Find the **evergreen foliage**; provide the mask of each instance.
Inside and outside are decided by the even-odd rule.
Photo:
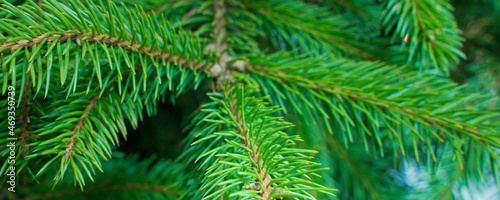
[[[0,2],[0,77],[2,96],[0,100],[0,171],[2,196],[11,199],[346,199],[450,199],[462,197],[461,187],[475,188],[496,181],[498,186],[500,130],[497,93],[498,84],[480,80],[496,80],[498,60],[488,43],[495,39],[472,43],[486,33],[468,27],[468,14],[455,18],[453,5],[458,5],[456,13],[467,13],[463,2],[440,0],[421,1],[417,0],[289,0],[207,0],[108,0],[104,1],[78,0],[4,1]],[[126,155],[117,148],[142,121],[159,113],[158,105],[167,102],[174,104],[186,94],[203,97],[201,105],[191,105],[195,110],[176,137],[183,137],[182,153],[175,158],[161,158],[136,154]],[[11,193],[8,173],[13,166],[16,173],[16,193]],[[495,20],[481,13],[484,23],[476,26],[491,27]],[[9,157],[11,150],[6,144],[16,142],[14,163]],[[491,13],[500,14],[500,5],[491,3]],[[418,172],[417,179],[406,174],[414,167]],[[488,1],[477,0],[478,6],[490,5]],[[12,98],[15,104],[15,113],[10,109]]]

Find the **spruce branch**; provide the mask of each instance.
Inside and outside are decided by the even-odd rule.
[[[407,62],[417,67],[421,70],[426,69],[438,69],[448,75],[453,68],[459,61],[460,58],[465,60],[465,55],[460,49],[463,45],[462,31],[458,28],[454,17],[452,13],[452,7],[447,1],[441,0],[420,1],[416,0],[403,1],[397,0],[386,0],[383,5],[384,9],[384,13],[383,22],[386,26],[385,33],[392,35],[392,43],[400,43],[406,37],[408,37],[408,57]],[[395,30],[393,34],[390,33]]]
[[[229,80],[234,82],[234,77],[232,77],[230,71],[229,66],[229,62],[234,58],[229,55],[229,51],[227,41],[227,32],[226,28],[227,24],[225,17],[227,9],[225,4],[223,0],[215,0],[213,9],[215,13],[213,23],[214,24],[213,31],[213,44],[209,44],[206,48],[207,51],[214,50],[218,57],[217,64],[213,65],[210,71],[211,76],[214,77],[217,83],[215,83],[216,89],[221,90],[217,87],[221,84],[225,84]],[[213,47],[215,49],[209,49]]]
[[[228,56],[226,39],[227,33],[226,28],[227,22],[225,18],[226,10],[223,0],[215,0],[214,3],[214,9],[215,13],[214,20],[214,38],[216,54],[220,56],[221,57],[226,57]],[[222,59],[224,58],[220,58],[218,59]]]
[[[203,68],[207,66],[212,56],[203,54],[201,41],[188,33],[174,30],[168,23],[161,23],[140,9],[133,11],[126,9],[124,14],[112,3],[96,5],[91,2],[70,2],[72,8],[54,1],[44,1],[39,5],[32,2],[30,6],[15,7],[6,2],[1,6],[22,20],[18,22],[7,19],[0,20],[3,25],[0,29],[10,36],[1,38],[0,50],[5,59],[1,67],[11,66],[12,84],[16,85],[17,76],[23,76],[22,88],[29,84],[36,90],[33,100],[41,88],[45,87],[45,106],[42,110],[48,112],[40,120],[34,133],[40,139],[25,146],[31,150],[22,162],[27,164],[37,158],[46,161],[32,177],[36,178],[43,174],[52,165],[59,162],[60,167],[54,183],[62,181],[69,165],[73,171],[75,180],[83,190],[85,183],[84,173],[92,180],[96,168],[101,169],[101,160],[111,156],[110,144],[118,144],[117,131],[124,131],[124,119],[128,119],[136,127],[138,117],[142,118],[142,107],[149,111],[154,104],[149,103],[167,90],[174,90],[179,94],[190,85],[198,86],[203,79],[198,73],[204,73]],[[57,81],[64,85],[66,78],[73,72],[70,84],[64,89],[68,94],[64,97],[55,87]],[[154,90],[145,91],[147,84],[155,86]],[[143,89],[141,94],[136,82],[142,83]],[[4,81],[9,81],[10,75],[5,73]],[[161,79],[167,77],[167,84],[161,84]],[[88,80],[88,85],[85,92],[85,84],[77,84]],[[85,98],[90,91],[91,97],[81,99],[80,95]],[[60,77],[55,74],[55,70],[60,70]],[[97,74],[98,86],[93,80]],[[22,132],[21,137],[26,137],[26,132]],[[57,116],[59,112],[65,112],[62,116]],[[22,70],[16,69],[22,63]],[[93,11],[85,14],[84,10]],[[158,28],[158,33],[152,27]],[[123,70],[123,65],[129,69]]]
[[[125,119],[131,122],[133,127],[137,127],[137,121],[142,118],[142,109],[146,110],[151,116],[151,109],[157,105],[151,102],[154,91],[149,91],[144,94],[138,95],[137,90],[131,88],[125,89],[120,97],[116,89],[122,84],[115,83],[120,80],[116,76],[113,80],[105,83],[106,89],[101,90],[95,82],[92,86],[92,95],[86,99],[81,99],[87,95],[81,92],[69,95],[67,100],[58,100],[55,104],[51,104],[45,109],[52,111],[44,117],[49,120],[44,127],[35,131],[43,140],[33,143],[34,148],[29,159],[48,157],[52,158],[37,172],[36,177],[42,175],[56,160],[60,160],[61,166],[55,179],[57,183],[63,179],[67,167],[71,164],[75,179],[83,190],[84,182],[83,172],[93,181],[94,168],[101,170],[101,160],[111,156],[111,150],[110,145],[118,145],[118,131],[126,138]],[[179,91],[185,90],[182,85],[169,83],[162,86],[157,92],[161,94],[172,87]],[[184,73],[178,73],[169,77],[177,82],[182,76],[189,82],[195,78]],[[140,71],[134,75],[132,70],[129,70],[122,76],[130,82],[132,76],[142,76]],[[68,112],[61,116],[56,115],[61,111]],[[61,94],[52,97],[56,99],[61,98]],[[159,79],[152,79],[153,83]]]
[[[372,104],[379,107],[380,110],[391,109],[397,113],[409,118],[420,117],[421,121],[429,125],[435,125],[440,126],[446,129],[457,131],[463,130],[467,134],[479,140],[480,140],[480,136],[478,134],[479,130],[478,128],[463,122],[446,123],[450,121],[450,120],[440,116],[433,116],[428,112],[417,108],[413,108],[399,104],[399,102],[393,102],[383,97],[381,97],[368,93],[360,91],[356,91],[340,86],[334,85],[330,85],[323,83],[315,83],[313,80],[290,74],[280,71],[270,70],[266,70],[267,67],[257,66],[249,66],[249,72],[269,77],[289,85],[294,84],[300,87],[309,88],[317,92],[329,94],[341,99],[345,99],[348,101],[363,102],[361,103]]]
[[[95,110],[96,106],[102,107],[103,101],[98,99],[101,97],[98,92],[89,100],[75,99],[71,98],[71,104],[64,105],[53,110],[51,114],[43,117],[46,118],[50,117],[59,110],[71,111],[64,115],[55,119],[54,122],[48,124],[50,128],[56,124],[62,124],[51,129],[42,128],[36,131],[39,137],[46,139],[33,143],[34,147],[29,159],[40,158],[47,156],[51,159],[40,169],[36,175],[38,177],[47,171],[48,167],[58,159],[60,167],[54,179],[56,184],[62,180],[67,170],[67,167],[71,165],[72,170],[75,174],[74,177],[82,190],[85,182],[81,169],[82,167],[89,178],[93,181],[92,174],[95,174],[94,167],[101,170],[100,158],[106,159],[106,156],[111,157],[111,150],[108,143],[116,144],[118,142],[115,130],[113,130],[111,124],[106,124],[111,127],[107,127],[100,122],[108,123],[107,120],[99,116]],[[98,127],[101,132],[97,133],[93,126]],[[84,108],[78,112],[77,108]],[[57,136],[54,133],[62,133]],[[47,136],[53,136],[48,140]]]
[[[246,122],[243,122],[243,117],[244,113],[242,113],[236,110],[237,106],[237,98],[236,94],[232,94],[233,96],[227,99],[232,99],[232,102],[225,102],[231,106],[227,111],[231,115],[236,117],[236,121],[237,126],[235,129],[236,133],[240,135],[240,141],[246,148],[247,153],[248,153],[252,160],[252,168],[259,175],[258,179],[259,181],[258,185],[256,182],[257,189],[263,200],[269,200],[270,198],[272,188],[269,184],[271,180],[267,175],[266,172],[267,171],[265,166],[263,166],[264,162],[263,158],[259,158],[262,153],[257,150],[259,149],[255,143],[257,141],[251,141],[249,127],[247,127]],[[252,189],[256,188],[250,186],[246,188],[244,185],[244,189]],[[227,89],[228,92],[231,93],[231,89]],[[243,90],[243,88],[239,88],[239,90]],[[240,84],[239,87],[243,87]],[[239,105],[242,107],[245,105]]]
[[[222,0],[215,0],[213,9],[215,13],[214,18],[212,24],[214,24],[213,31],[213,42],[205,47],[205,51],[215,51],[216,55],[218,56],[217,63],[209,70],[212,77],[217,81],[213,83],[212,87],[215,90],[220,90],[219,85],[224,84],[228,81],[235,81],[235,78],[231,74],[231,70],[235,69],[235,68],[243,72],[245,69],[246,62],[242,60],[238,60],[229,54],[230,48],[227,42],[228,34],[227,28],[228,24],[226,17],[227,7]]]
[[[213,31],[213,44],[212,44],[215,49],[215,54],[219,57],[216,64],[210,69],[210,71],[214,80],[211,85],[212,91],[213,92],[220,90],[219,85],[227,80],[230,74],[228,72],[227,66],[227,62],[229,58],[229,54],[227,51],[228,46],[226,42],[227,33],[226,28],[227,22],[225,18],[226,11],[226,7],[224,4],[224,0],[214,0],[213,11],[214,9],[214,18],[212,23],[214,24]],[[227,185],[220,185],[218,189],[222,189]],[[225,141],[221,141],[220,145],[223,146],[225,143]],[[226,198],[223,194],[220,198],[222,200]],[[219,132],[222,128],[219,124],[218,128]],[[223,158],[218,158],[220,162]],[[232,77],[228,80],[233,81]],[[223,166],[220,170],[224,170]],[[209,48],[210,46],[204,48]]]
[[[439,74],[448,73],[463,57],[461,31],[457,28],[450,4],[444,0],[387,0],[376,8],[376,2],[333,0],[318,1],[284,0],[259,1],[207,0],[118,0],[18,1],[13,4],[0,0],[0,58],[2,95],[10,84],[18,91],[16,119],[21,125],[15,129],[17,139],[16,171],[32,177],[12,198],[40,199],[111,198],[170,199],[330,199],[334,188],[342,189],[339,199],[446,198],[455,197],[457,184],[485,181],[491,176],[498,182],[500,127],[496,98],[461,91],[465,86],[458,86]],[[176,163],[151,158],[139,161],[139,157],[123,159],[113,147],[119,145],[119,132],[126,139],[128,122],[135,129],[141,120],[156,113],[158,102],[168,97],[174,101],[183,91],[200,88],[196,95],[204,95],[210,86],[212,91],[194,115],[192,123],[186,129],[191,132],[184,140],[186,148]],[[407,162],[429,172],[414,185],[406,178]],[[1,160],[0,174],[5,181],[11,163]],[[0,141],[10,141],[7,128],[0,128]],[[2,160],[10,154],[8,147],[0,149]],[[402,50],[397,50],[385,36],[392,36],[392,44],[401,43]],[[7,116],[7,109],[0,109],[0,116]],[[401,66],[391,66],[385,63],[410,64]],[[284,122],[285,116],[297,126]],[[1,98],[0,105],[6,105],[8,100]],[[0,126],[11,122],[2,118]],[[414,66],[426,72],[416,73]]]
[[[317,176],[316,172],[325,168],[318,168],[316,163],[309,161],[314,151],[294,148],[295,142],[301,140],[296,136],[288,136],[280,131],[290,126],[290,124],[282,122],[281,117],[274,117],[270,114],[277,112],[274,108],[269,107],[263,102],[264,98],[258,98],[252,95],[251,89],[244,89],[241,83],[236,82],[224,87],[221,93],[210,94],[210,98],[215,102],[207,105],[211,107],[218,104],[220,114],[216,113],[218,109],[203,109],[204,115],[204,129],[197,134],[200,138],[193,143],[189,154],[201,151],[197,160],[204,160],[200,167],[207,170],[201,189],[206,193],[204,199],[217,199],[222,196],[236,198],[280,199],[286,197],[306,198],[315,199],[307,190],[330,194],[331,190],[314,183],[310,180],[313,176]],[[224,145],[211,149],[212,144],[218,144],[221,140],[225,141]],[[222,131],[210,132],[219,125],[224,127]],[[212,166],[204,167],[202,166],[213,162]],[[217,186],[224,186],[216,191]]]
[[[71,134],[70,140],[65,150],[66,152],[64,156],[65,158],[66,159],[72,155],[74,153],[72,149],[76,146],[75,141],[76,137],[78,137],[80,132],[80,131],[84,125],[93,108],[97,106],[97,101],[100,97],[100,93],[96,94],[95,94],[87,105],[82,113],[83,113],[80,118],[80,122],[79,120],[75,125],[74,129],[71,131],[72,135]]]
[[[481,101],[485,96],[461,93],[455,85],[434,76],[417,75],[402,69],[371,62],[356,62],[322,57],[318,58],[282,58],[279,53],[266,58],[251,58],[249,82],[260,85],[264,95],[271,95],[274,104],[288,109],[299,115],[305,116],[311,113],[317,113],[316,121],[325,121],[324,126],[331,134],[335,131],[342,132],[345,145],[353,140],[354,133],[358,133],[365,144],[365,150],[369,150],[369,145],[366,136],[372,137],[376,142],[381,155],[384,156],[384,143],[383,136],[389,135],[388,141],[399,148],[402,154],[406,155],[407,142],[417,150],[418,140],[422,142],[436,140],[441,142],[454,141],[453,145],[456,155],[462,157],[465,138],[471,138],[473,143],[482,144],[488,155],[494,158],[498,157],[497,153],[487,147],[499,147],[497,132],[499,127],[493,120],[499,117],[498,113],[487,111],[481,111],[473,107],[462,107],[466,105]],[[432,160],[436,161],[434,150],[429,146]],[[420,159],[419,151],[414,151],[417,161]],[[403,136],[411,136],[411,141],[404,141]],[[442,106],[434,106],[437,102]],[[357,76],[360,72],[364,76]],[[321,108],[323,104],[328,108]],[[458,160],[464,165],[463,160]],[[374,76],[379,77],[375,81]]]
[[[118,153],[113,159],[103,164],[102,168],[105,173],[94,175],[95,182],[88,185],[83,191],[73,187],[72,180],[63,180],[58,186],[51,190],[50,187],[50,178],[46,179],[38,185],[28,185],[20,189],[24,195],[19,197],[38,199],[67,199],[84,198],[88,199],[99,198],[103,198],[107,199],[120,197],[127,198],[131,195],[145,199],[172,198],[180,198],[186,189],[180,184],[186,176],[182,173],[185,166],[179,163],[175,163],[169,160],[159,159],[153,156],[145,159],[139,159],[139,155],[133,155],[125,157]],[[52,176],[54,172],[52,171],[43,176],[48,177]]]
[[[180,31],[178,36],[174,29],[165,22],[160,22],[157,17],[145,14],[143,10],[131,11],[126,9],[124,14],[119,11],[114,4],[110,3],[106,6],[101,2],[100,6],[88,2],[84,3],[72,3],[73,10],[62,4],[44,0],[43,9],[37,5],[21,9],[14,7],[8,3],[4,4],[4,8],[9,9],[18,17],[22,19],[26,25],[4,19],[2,23],[6,24],[3,30],[12,34],[13,39],[6,39],[0,48],[1,53],[12,53],[11,57],[18,56],[23,47],[30,48],[37,47],[30,57],[30,61],[34,60],[44,45],[48,51],[56,51],[53,45],[73,41],[77,47],[86,41],[89,52],[98,49],[103,49],[106,57],[111,61],[117,56],[109,49],[115,46],[119,51],[124,50],[140,55],[144,59],[164,65],[168,62],[174,65],[178,65],[201,71],[205,68],[210,68],[212,55],[203,55],[201,42],[188,33]],[[94,10],[102,10],[94,16],[86,14],[75,14],[85,10]],[[64,52],[56,55],[60,58],[67,53],[68,45]],[[12,59],[8,59],[3,65],[8,65]],[[126,64],[130,67],[133,60],[129,60]],[[29,13],[41,12],[40,16]],[[32,31],[26,27],[34,27]],[[40,58],[46,58],[48,53]],[[14,25],[20,25],[14,29]],[[89,45],[94,42],[97,45]],[[153,28],[158,29],[157,33]],[[14,33],[10,29],[16,30]]]

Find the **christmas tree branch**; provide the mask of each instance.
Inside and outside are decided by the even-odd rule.
[[[500,146],[495,133],[499,126],[491,120],[499,117],[499,113],[479,111],[477,107],[462,107],[470,103],[481,101],[485,96],[461,93],[455,85],[433,76],[425,76],[409,73],[405,70],[376,63],[364,62],[355,62],[344,60],[324,58],[283,58],[279,54],[270,56],[271,61],[264,58],[250,58],[252,64],[247,67],[250,74],[251,82],[263,87],[263,95],[272,95],[274,104],[289,109],[298,114],[318,112],[322,118],[315,121],[326,120],[325,125],[329,132],[333,134],[333,129],[340,131],[352,142],[353,138],[352,132],[364,133],[375,138],[383,156],[383,150],[382,135],[388,134],[393,136],[393,144],[397,144],[405,156],[404,143],[400,138],[399,128],[409,131],[415,149],[418,141],[426,141],[431,135],[442,143],[446,140],[456,141],[463,145],[465,137],[470,137],[474,141],[487,146],[496,147]],[[453,145],[458,154],[463,152],[461,145]],[[497,153],[486,148],[489,155],[496,157]],[[362,136],[367,151],[369,145],[363,135]],[[415,123],[425,128],[414,127]],[[439,102],[440,106],[435,106],[433,102]],[[415,150],[415,155],[419,160],[419,154]],[[432,158],[436,161],[436,156],[432,153]],[[276,58],[281,61],[273,63]],[[315,112],[307,110],[315,108]],[[363,76],[356,75],[362,72]],[[369,127],[365,124],[374,124]]]
[[[98,93],[94,95],[90,101],[90,102],[85,108],[82,115],[81,114],[80,120],[75,124],[75,128],[72,130],[72,134],[70,138],[70,140],[65,150],[66,151],[65,156],[67,158],[71,156],[74,153],[72,149],[76,146],[75,142],[75,138],[78,137],[81,129],[87,119],[88,116],[92,113],[92,109],[97,106],[100,95],[99,93]]]
[[[110,2],[105,6],[102,1],[100,7],[88,1],[80,2],[72,2],[72,9],[54,1],[44,1],[42,5],[43,9],[36,4],[28,7],[15,7],[7,3],[2,4],[4,8],[11,9],[14,15],[24,20],[17,22],[7,19],[0,20],[5,26],[0,27],[3,31],[8,32],[12,36],[0,38],[4,43],[0,45],[0,52],[10,57],[2,65],[7,65],[16,60],[11,58],[18,57],[31,48],[33,52],[23,55],[28,58],[30,67],[34,61],[40,58],[50,66],[53,53],[60,60],[69,59],[70,49],[81,48],[83,53],[90,52],[94,59],[98,79],[101,84],[101,71],[98,59],[101,55],[98,50],[102,51],[112,67],[112,61],[118,62],[117,55],[113,49],[118,49],[118,53],[130,52],[139,56],[144,71],[148,61],[155,64],[155,69],[162,65],[178,65],[203,72],[214,63],[212,54],[203,54],[203,42],[189,33],[181,31],[175,31],[168,23],[146,13],[142,10],[133,11],[125,9],[125,14],[121,12]],[[69,62],[59,62],[62,66],[61,75],[61,82],[63,84],[68,70]],[[127,67],[132,68],[136,61],[133,56],[122,55]],[[95,15],[83,14],[82,10],[100,10]],[[66,43],[65,50],[59,49],[62,43]],[[35,88],[40,88],[40,81],[36,82]],[[40,13],[34,16],[30,13]],[[40,54],[43,50],[45,55]]]
[[[438,69],[447,74],[448,74],[459,61],[460,58],[465,60],[465,55],[461,50],[463,39],[461,36],[462,32],[457,26],[455,19],[452,12],[452,7],[447,1],[439,0],[422,1],[416,0],[401,1],[399,0],[386,0],[384,3],[384,14],[383,21],[386,27],[385,32],[387,35],[395,30],[393,37],[393,42],[399,43],[404,39],[408,44],[408,49],[409,53],[407,62],[421,69],[427,69],[431,68]]]
[[[222,57],[223,55],[228,56],[226,51],[227,49],[226,37],[227,35],[226,27],[227,23],[226,18],[225,20],[226,8],[224,4],[223,5],[223,0],[215,0],[214,3],[214,9],[215,13],[214,20],[214,38],[216,54]]]
[[[222,93],[210,94],[210,98],[220,106],[220,110],[205,108],[202,112],[210,112],[204,118],[204,122],[210,124],[215,128],[220,124],[225,128],[221,131],[211,132],[206,128],[198,134],[201,138],[194,142],[190,154],[201,152],[198,160],[203,160],[203,165],[214,162],[207,170],[201,190],[205,191],[205,199],[218,199],[223,196],[228,197],[236,197],[266,199],[281,199],[285,197],[307,198],[316,199],[308,191],[316,191],[331,195],[332,190],[311,182],[312,176],[317,176],[316,171],[320,171],[325,168],[317,168],[318,164],[309,161],[316,151],[294,148],[296,142],[301,140],[296,136],[288,136],[280,131],[291,125],[282,121],[280,117],[274,117],[270,114],[278,111],[274,108],[268,107],[262,102],[263,98],[252,97],[252,89],[244,89],[241,83],[236,82],[222,89]],[[225,140],[225,144],[211,149],[212,144],[221,140]],[[238,189],[241,185],[243,190]]]
[[[370,60],[376,60],[376,57],[358,47],[358,43],[349,37],[355,34],[348,21],[336,16],[331,16],[330,12],[317,6],[305,3],[301,1],[260,1],[248,6],[255,12],[255,18],[262,20],[262,22],[255,22],[263,27],[264,31],[269,35],[268,38],[276,40],[274,45],[283,50],[289,50],[294,49],[296,45],[306,50],[311,51],[322,52],[325,50],[339,56],[358,57]],[[283,49],[282,46],[290,46],[289,49]],[[283,37],[283,41],[276,38],[274,37]],[[280,32],[277,36],[275,32]]]
[[[280,71],[264,70],[268,67],[256,66],[249,66],[250,73],[258,74],[284,83],[290,85],[294,84],[300,87],[309,88],[315,91],[332,95],[339,99],[344,99],[362,103],[374,105],[378,107],[382,110],[390,109],[395,112],[409,118],[414,118],[416,117],[421,118],[421,122],[427,123],[429,125],[436,125],[452,131],[465,131],[463,132],[479,140],[481,139],[478,135],[479,129],[469,124],[462,122],[455,122],[449,123],[451,120],[440,116],[432,116],[428,111],[424,111],[419,109],[401,105],[399,102],[394,102],[389,99],[361,91],[351,90],[339,85],[320,83],[316,83],[312,80]]]

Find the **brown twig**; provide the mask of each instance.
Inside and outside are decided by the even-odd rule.
[[[194,8],[186,13],[181,19],[181,21],[184,21],[190,18],[195,15],[198,11],[199,8],[197,7],[195,8]]]

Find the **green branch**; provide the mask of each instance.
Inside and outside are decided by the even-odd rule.
[[[356,162],[352,160],[348,153],[334,137],[328,137],[328,143],[333,149],[336,153],[341,159],[341,160],[347,164],[352,171],[352,175],[353,174],[360,176],[358,179],[370,193],[373,199],[379,199],[379,200],[383,199],[373,184],[370,179],[370,176],[368,175],[358,167]]]
[[[329,94],[340,99],[345,99],[349,101],[361,102],[367,105],[372,105],[376,106],[381,110],[390,109],[395,112],[409,118],[420,118],[419,121],[429,126],[432,125],[437,125],[452,131],[462,131],[466,134],[473,137],[477,140],[481,139],[478,134],[479,130],[478,128],[465,122],[454,121],[438,115],[436,116],[431,116],[431,112],[420,109],[415,107],[413,108],[406,105],[401,105],[399,101],[394,101],[390,99],[365,92],[361,90],[352,90],[340,85],[329,85],[322,83],[314,83],[315,81],[305,78],[303,78],[299,75],[286,74],[280,71],[268,70],[265,67],[255,66],[249,69],[250,72],[256,74],[288,84],[294,84],[303,88],[309,88],[317,92]],[[441,141],[443,139],[438,137]]]
[[[296,142],[301,140],[296,136],[288,136],[280,131],[291,125],[282,121],[281,117],[273,117],[272,113],[278,112],[275,108],[267,107],[262,98],[253,97],[251,89],[243,89],[242,83],[233,83],[233,87],[224,88],[222,93],[215,93],[210,95],[212,100],[219,105],[220,109],[207,109],[202,111],[210,113],[204,117],[204,123],[212,124],[213,127],[222,126],[223,131],[209,132],[204,130],[197,135],[201,138],[193,143],[188,153],[200,155],[198,160],[203,160],[202,166],[207,162],[212,164],[207,170],[201,190],[205,191],[205,199],[218,199],[223,196],[232,197],[270,199],[276,199],[288,197],[316,199],[308,191],[315,191],[330,194],[331,190],[312,182],[310,176],[317,176],[316,172],[324,169],[318,168],[316,163],[309,161],[316,151],[294,148]],[[222,140],[226,143],[212,149],[210,144],[217,143]]]
[[[494,147],[499,147],[500,143],[496,134],[500,127],[494,121],[500,114],[488,111],[480,111],[476,108],[462,106],[481,100],[485,97],[478,95],[460,93],[455,85],[434,76],[417,75],[404,70],[375,63],[365,62],[354,62],[340,59],[295,57],[296,58],[282,58],[279,53],[266,58],[250,58],[252,65],[248,67],[251,82],[260,85],[265,95],[271,95],[274,103],[302,115],[304,109],[317,109],[317,113],[327,121],[326,127],[332,133],[332,127],[337,127],[352,142],[352,131],[360,132],[376,138],[381,151],[384,147],[381,138],[381,132],[385,131],[393,137],[405,156],[403,141],[399,139],[401,134],[411,133],[414,146],[418,140],[425,141],[427,133],[442,142],[447,139],[457,141],[461,144],[465,143],[463,136],[467,136],[484,145]],[[463,153],[460,145],[455,145],[456,152]],[[496,158],[497,152],[489,150],[489,154]],[[396,127],[402,127],[406,132],[400,133]],[[365,146],[368,151],[368,146],[365,139]],[[273,64],[275,59],[281,60]],[[415,152],[418,161],[418,152]],[[416,127],[415,124],[425,128]],[[441,106],[435,106],[437,102]]]
[[[147,56],[151,56],[156,59],[163,60],[183,66],[195,70],[204,71],[203,69],[211,67],[209,64],[193,60],[189,60],[178,55],[173,55],[168,52],[163,52],[159,49],[153,49],[149,46],[144,46],[140,43],[135,43],[131,44],[131,41],[125,40],[119,40],[117,36],[111,37],[106,34],[100,34],[94,35],[90,32],[83,33],[76,31],[69,31],[67,32],[58,32],[27,39],[23,39],[16,42],[8,42],[0,45],[0,49],[1,53],[10,53],[23,48],[31,48],[38,45],[38,48],[42,43],[48,43],[56,41],[75,41],[78,46],[83,41],[91,43],[100,43],[124,49],[131,52],[135,52]]]
[[[22,59],[23,51],[27,52],[27,48],[31,48],[32,52],[23,55],[29,60],[29,66],[38,59],[47,59],[46,63],[50,66],[52,53],[59,58],[68,59],[67,53],[70,47],[81,47],[83,55],[87,52],[94,57],[99,56],[91,53],[101,48],[110,64],[117,59],[114,49],[121,53],[125,50],[139,55],[140,59],[154,63],[155,69],[160,65],[172,64],[194,69],[203,72],[212,65],[214,59],[213,54],[203,54],[204,43],[189,33],[181,31],[176,31],[164,20],[160,22],[157,17],[151,14],[147,14],[142,10],[133,11],[126,9],[122,13],[110,1],[106,6],[102,3],[98,6],[84,0],[85,5],[79,2],[70,1],[72,9],[62,4],[51,1],[43,1],[42,8],[37,5],[21,7],[15,7],[7,3],[3,4],[4,9],[10,10],[14,15],[23,20],[17,21],[6,19],[0,20],[5,25],[0,27],[1,31],[9,33],[9,37],[0,38],[3,43],[0,47],[0,52],[9,55],[3,65],[8,65],[17,59]],[[123,56],[129,69],[136,61],[133,57]],[[60,49],[61,44],[72,41],[74,45],[67,44],[64,50]],[[85,13],[84,10],[95,10],[100,12]],[[67,67],[63,67],[62,74],[67,74]],[[97,74],[100,82],[100,69],[98,68]],[[69,62],[61,62],[60,65],[67,65]],[[45,55],[41,54],[41,50],[46,50]],[[28,72],[35,69],[28,67]],[[39,84],[34,84],[34,87],[39,88]],[[41,13],[35,16],[31,13]],[[39,83],[35,81],[33,76],[33,83]],[[63,81],[65,77],[61,74]]]
[[[75,179],[83,190],[85,183],[84,173],[92,180],[95,168],[101,169],[100,160],[111,156],[110,143],[114,145],[118,143],[117,131],[121,131],[126,136],[124,119],[128,118],[134,127],[137,123],[137,116],[142,116],[142,108],[146,107],[148,111],[155,105],[149,102],[155,99],[166,90],[175,90],[179,94],[189,85],[194,84],[196,89],[203,79],[198,75],[213,63],[213,54],[202,54],[202,42],[188,33],[181,31],[176,31],[166,22],[159,22],[156,17],[146,14],[140,9],[133,11],[125,9],[123,14],[111,1],[104,5],[103,1],[99,6],[87,1],[70,1],[72,9],[55,1],[44,1],[40,4],[30,3],[31,5],[15,7],[6,2],[1,6],[20,20],[0,19],[0,28],[4,35],[0,39],[0,51],[2,55],[2,68],[10,66],[8,73],[3,75],[4,82],[12,81],[12,86],[17,87],[17,77],[22,75],[21,96],[32,87],[36,92],[32,98],[38,103],[36,96],[40,89],[45,87],[42,116],[35,116],[39,121],[34,132],[39,138],[30,144],[26,142],[27,133],[24,128],[20,135],[23,147],[32,148],[23,161],[27,163],[35,159],[44,160],[37,173],[30,172],[35,179],[55,164],[60,167],[55,179],[57,183],[62,180],[69,166],[73,170]],[[70,84],[65,88],[66,99],[61,93],[55,81],[64,86],[69,73],[73,73]],[[143,92],[137,88],[137,82],[143,86]],[[168,82],[162,85],[162,78],[166,76]],[[147,84],[154,85],[153,89],[146,90]],[[85,92],[85,84],[81,81],[89,81]],[[27,111],[26,105],[22,104],[23,112]],[[94,97],[84,98],[90,92]],[[97,75],[98,85],[93,80]],[[193,69],[193,73],[182,68]],[[65,113],[58,116],[58,112]],[[123,71],[124,66],[129,68]],[[58,77],[55,70],[59,71]]]
[[[44,177],[48,179],[41,179],[41,184],[27,185],[20,188],[22,195],[20,197],[39,199],[66,199],[83,198],[87,199],[104,198],[127,198],[131,196],[139,196],[144,199],[156,199],[160,198],[165,199],[181,198],[186,192],[187,188],[183,188],[183,181],[186,176],[183,172],[185,166],[168,160],[157,159],[153,156],[139,160],[139,155],[134,155],[125,157],[117,151],[116,157],[103,164],[102,168],[105,173],[96,174],[94,178],[95,182],[88,185],[83,191],[74,187],[71,179],[61,181],[57,187],[50,189],[50,183],[51,179],[46,177],[53,175],[53,171],[49,171]]]
[[[455,19],[452,12],[453,8],[446,0],[431,0],[427,1],[413,0],[386,0],[384,3],[384,16],[383,21],[386,26],[385,32],[388,34],[394,29],[393,42],[397,41],[399,43],[403,41],[403,38],[408,37],[408,58],[407,62],[421,69],[427,69],[431,68],[438,69],[447,74],[452,70],[454,66],[458,63],[460,58],[465,60],[465,54],[461,51],[462,43],[465,40],[460,36],[462,32],[457,26]]]
[[[326,48],[328,52],[332,52],[339,57],[342,54],[352,57],[358,56],[370,60],[376,60],[374,56],[358,47],[356,42],[349,37],[350,33],[355,34],[348,22],[338,16],[333,16],[324,9],[298,1],[289,1],[285,2],[276,1],[267,2],[259,2],[251,5],[250,8],[255,10],[256,16],[254,17],[263,21],[259,23],[265,31],[269,34],[268,38],[283,37],[283,41],[276,39],[275,43],[287,43],[274,45],[280,47],[289,43],[291,49],[281,49],[284,50],[293,50],[296,45],[292,41],[296,40],[299,47],[309,51],[323,52],[321,51]],[[300,9],[299,13],[291,11],[290,7]],[[292,39],[297,37],[300,39]]]

